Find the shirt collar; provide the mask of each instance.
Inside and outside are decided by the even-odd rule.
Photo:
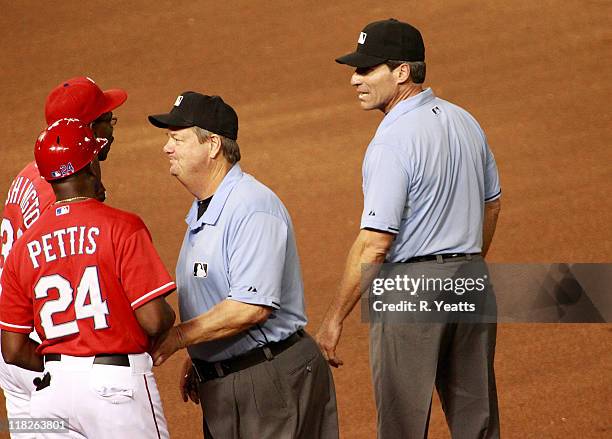
[[[223,179],[216,191],[205,213],[197,220],[198,204],[198,199],[194,200],[185,220],[191,230],[195,230],[200,228],[205,224],[214,225],[217,221],[230,194],[237,182],[241,179],[244,174],[241,169],[240,165],[235,163]]]
[[[403,100],[396,104],[385,116],[379,127],[379,129],[385,128],[391,124],[402,115],[407,113],[433,100],[436,97],[431,88],[427,88],[418,94]]]

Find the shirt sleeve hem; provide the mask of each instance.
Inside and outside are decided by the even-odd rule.
[[[489,197],[485,197],[484,203],[485,201],[485,203],[493,201],[499,198],[500,198],[501,194],[501,190],[498,191],[498,192],[493,195]]]
[[[380,222],[372,221],[362,221],[360,227],[362,229],[367,229],[365,228],[380,230],[378,231],[385,232],[395,234],[399,234],[399,227],[397,227]]]
[[[30,334],[33,330],[33,326],[17,325],[4,322],[0,321],[0,329],[12,332],[22,333],[26,334]]]
[[[146,293],[131,303],[131,306],[134,310],[140,307],[158,297],[166,294],[177,288],[174,282],[170,282],[166,284],[147,293]]]
[[[237,296],[231,293],[227,298],[228,299],[247,304],[267,306],[277,309],[280,309],[280,305],[274,298],[262,296],[257,297],[253,297]]]

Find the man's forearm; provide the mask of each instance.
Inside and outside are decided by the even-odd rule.
[[[361,234],[352,246],[348,256],[338,295],[333,298],[325,318],[330,321],[341,322],[348,316],[372,281],[378,273],[380,268],[379,264],[383,264],[389,246],[385,244],[372,247],[367,245],[367,241],[361,238]],[[389,238],[389,244],[393,239]]]
[[[21,368],[39,372],[42,372],[44,368],[44,364],[43,357],[36,353],[37,343],[30,339],[24,343],[14,355],[8,356],[5,357],[6,362]]]
[[[248,329],[259,322],[265,320],[268,316],[270,312],[268,308],[258,305],[250,305],[227,299],[216,305],[207,312],[176,326],[181,342],[181,347],[185,347],[191,345],[203,342],[229,337],[240,333]]]
[[[499,214],[501,208],[501,204],[500,199],[487,203],[485,203],[483,225],[483,233],[482,256],[485,257],[489,249],[494,235]]]
[[[349,252],[341,282],[338,295],[334,297],[327,312],[326,319],[333,321],[342,322],[350,313],[358,301],[361,295],[361,260],[363,251],[363,247],[359,245],[359,241],[355,241]]]
[[[161,331],[159,332],[162,333],[166,331],[172,327],[176,319],[176,315],[174,311],[170,305],[164,300],[164,309],[162,315],[160,327]]]

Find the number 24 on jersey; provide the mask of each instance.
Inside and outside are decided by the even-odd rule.
[[[36,299],[43,299],[47,297],[51,289],[57,289],[59,295],[58,299],[46,301],[39,311],[42,326],[47,339],[53,339],[79,333],[77,320],[92,318],[95,330],[108,328],[107,316],[109,312],[106,300],[102,301],[97,266],[90,266],[85,269],[76,291],[76,296],[73,295],[74,291],[73,287],[68,280],[58,274],[48,275],[40,278],[34,289]],[[74,299],[75,320],[58,324],[53,323],[53,314],[64,312],[72,305]]]

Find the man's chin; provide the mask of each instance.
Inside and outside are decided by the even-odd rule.
[[[360,100],[359,103],[361,109],[366,111],[374,109],[374,106],[367,102]]]
[[[98,154],[98,160],[101,161],[105,161],[110,151],[110,147],[113,142],[113,139],[111,139],[104,148],[102,148]]]

